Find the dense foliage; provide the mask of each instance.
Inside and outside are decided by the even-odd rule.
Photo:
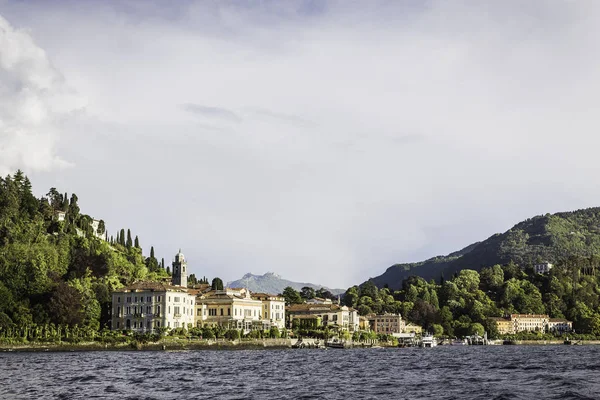
[[[548,261],[555,264],[567,263],[571,257],[588,258],[600,255],[600,208],[590,208],[582,210],[537,216],[519,223],[503,234],[496,234],[484,241],[473,244],[459,251],[446,256],[438,256],[423,262],[407,264],[397,264],[388,268],[385,273],[371,280],[379,287],[388,286],[395,289],[400,288],[403,280],[413,275],[419,276],[427,280],[434,279],[439,280],[441,275],[450,276],[467,267],[478,271],[485,267],[513,262],[525,269],[540,261]]]
[[[393,291],[386,287],[380,289],[371,281],[349,288],[344,296],[345,305],[357,308],[360,315],[390,313],[400,313],[408,320],[436,333],[452,336],[464,336],[487,331],[491,337],[497,336],[495,324],[490,318],[515,313],[549,314],[550,318],[565,318],[573,321],[573,327],[577,332],[600,336],[600,275],[594,266],[599,265],[600,258],[573,256],[554,267],[549,274],[537,274],[530,268],[523,269],[514,263],[484,267],[480,272],[468,269],[461,270],[448,280],[426,282],[422,277],[413,276],[404,280],[400,289]]]
[[[133,240],[130,229],[121,230],[106,242],[105,223],[100,220],[95,229],[91,217],[80,212],[77,195],[60,194],[54,187],[43,197],[38,199],[33,195],[30,181],[21,171],[0,179],[0,341],[24,341],[45,338],[94,337],[110,320],[110,295],[113,290],[138,279],[156,280],[166,275],[163,263],[159,264],[152,251],[150,257],[144,259],[137,235]]]

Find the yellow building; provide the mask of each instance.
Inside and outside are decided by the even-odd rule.
[[[495,318],[491,318],[496,324],[496,328],[498,332],[499,335],[513,334],[514,332],[513,323],[509,318],[497,317],[493,317]]]
[[[201,327],[205,325],[214,326],[223,326],[230,329],[239,329],[245,332],[255,329],[265,329],[262,320],[263,305],[261,301],[252,299],[249,292],[244,289],[225,289],[227,290],[213,291],[200,295],[196,299],[196,307],[195,320],[196,326]]]
[[[293,327],[293,319],[306,318],[306,316],[318,317],[320,322],[321,326],[329,326],[352,332],[357,331],[359,327],[359,320],[357,311],[355,309],[335,304],[294,304],[286,307],[286,313],[289,327]]]
[[[495,323],[499,334],[503,335],[508,334],[515,334],[521,332],[567,332],[572,330],[572,322],[564,319],[552,319],[546,314],[512,314],[508,316],[500,318],[491,318]]]
[[[423,327],[410,323],[406,324],[403,334],[404,333],[413,333],[417,335],[423,334],[422,333],[423,329],[421,328]]]
[[[262,301],[262,310],[263,314],[262,316],[264,323],[268,322],[271,326],[275,326],[280,329],[285,328],[285,298],[275,295],[263,293],[251,293],[251,299]]]
[[[372,317],[371,321],[371,325],[374,332],[378,334],[383,334],[390,335],[394,333],[404,333],[406,326],[406,322],[402,318],[400,314],[385,314],[383,315],[376,315]]]

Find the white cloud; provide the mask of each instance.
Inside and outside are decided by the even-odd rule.
[[[161,255],[183,248],[197,274],[233,280],[248,272],[274,271],[288,278],[343,287],[378,274],[394,262],[415,260],[458,249],[535,214],[596,205],[600,192],[593,184],[597,170],[596,155],[600,137],[596,134],[600,57],[595,50],[600,10],[596,2],[432,2],[426,7],[395,3],[328,3],[318,10],[304,3],[272,3],[249,7],[193,2],[163,10],[158,2],[154,8],[122,7],[122,3],[88,3],[79,7],[40,7],[28,14],[20,3],[5,3],[4,12],[15,25],[26,27],[48,56],[37,47],[29,58],[46,60],[36,70],[54,71],[47,58],[64,74],[67,83],[87,99],[86,114],[62,119],[58,153],[79,167],[59,174],[37,174],[36,179],[77,192],[94,214],[103,216],[114,229],[124,225],[138,232],[144,245],[154,244]],[[26,112],[43,127],[56,118],[44,94],[66,86],[60,77],[50,79],[26,66],[13,69],[49,84],[54,89],[38,92],[10,115]],[[4,87],[11,104],[19,104],[21,88],[12,77]],[[25,149],[20,138],[12,147]]]
[[[8,21],[0,16],[0,174],[4,175],[18,168],[36,171],[65,166],[69,164],[55,155],[54,149],[57,138],[56,128],[62,115],[74,110],[75,98],[64,85],[63,78],[50,63],[46,54],[33,40],[28,32],[12,28]]]

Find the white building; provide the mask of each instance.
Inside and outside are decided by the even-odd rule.
[[[555,318],[550,318],[548,321],[547,327],[549,332],[555,332],[560,333],[571,332],[572,330],[572,321],[569,321],[565,319]]]
[[[164,283],[152,282],[139,282],[115,291],[112,295],[112,330],[130,330],[142,333],[156,333],[159,328],[188,328],[194,325],[194,318],[195,296],[189,294],[185,288]]]
[[[541,274],[545,274],[549,273],[552,268],[553,268],[553,264],[552,264],[548,262],[544,262],[542,263],[536,264],[534,265],[534,269],[535,273]]]

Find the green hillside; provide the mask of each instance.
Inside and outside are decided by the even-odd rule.
[[[105,327],[110,317],[110,295],[113,290],[138,279],[156,280],[168,276],[162,265],[154,257],[153,250],[150,257],[144,258],[137,236],[133,239],[129,230],[121,229],[114,238],[106,235],[103,221],[96,221],[80,211],[76,194],[62,194],[53,187],[43,198],[37,198],[33,195],[30,180],[20,171],[0,179],[0,340],[35,340],[39,338],[89,337]]]
[[[571,258],[589,258],[600,255],[600,208],[590,208],[582,210],[537,216],[519,223],[505,233],[493,235],[486,240],[470,245],[464,249],[446,256],[440,256],[418,263],[397,264],[390,267],[381,275],[371,279],[379,288],[387,285],[392,288],[399,288],[403,280],[413,275],[428,279],[440,280],[441,276],[450,277],[462,269],[473,269],[479,271],[484,267],[513,262],[525,269],[539,261],[548,261],[554,263],[565,263]]]

